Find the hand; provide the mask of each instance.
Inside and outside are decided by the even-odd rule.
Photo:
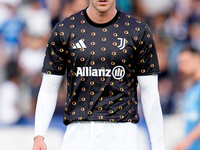
[[[188,148],[190,144],[186,141],[183,141],[177,145],[175,149],[176,150],[187,150],[187,148]]]
[[[41,136],[37,136],[34,138],[34,142],[33,149],[31,150],[47,150],[47,147],[45,141],[44,143],[44,138]]]

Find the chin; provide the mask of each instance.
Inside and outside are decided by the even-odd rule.
[[[110,9],[105,6],[100,6],[96,9],[101,13],[105,13]]]
[[[181,76],[184,78],[190,78],[191,76],[189,73],[185,72],[181,72]]]

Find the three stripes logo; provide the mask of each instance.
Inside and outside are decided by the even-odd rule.
[[[126,38],[116,38],[120,41],[120,45],[116,46],[121,50],[124,49],[124,48],[126,44]]]
[[[82,39],[81,39],[73,46],[73,50],[74,49],[87,48],[87,47]]]

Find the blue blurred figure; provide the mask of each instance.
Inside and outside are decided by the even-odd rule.
[[[187,90],[184,101],[184,110],[183,108],[186,123],[185,136],[184,140],[177,146],[176,150],[199,150],[200,146],[200,65],[199,67],[200,61],[200,53],[195,49],[191,47],[187,47],[180,53],[179,58],[179,70],[182,75],[187,79],[191,79],[192,86]]]
[[[17,53],[18,54],[20,44],[20,37],[24,27],[24,23],[23,22],[20,18],[17,13],[17,5],[7,4],[11,12],[11,17],[6,20],[2,25],[0,28],[0,32],[2,40],[3,40],[5,53],[7,57],[8,61],[15,61],[16,57]]]

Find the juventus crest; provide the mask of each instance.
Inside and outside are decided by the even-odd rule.
[[[117,47],[121,50],[125,48],[126,42],[126,38],[117,38],[120,42],[120,43]]]

